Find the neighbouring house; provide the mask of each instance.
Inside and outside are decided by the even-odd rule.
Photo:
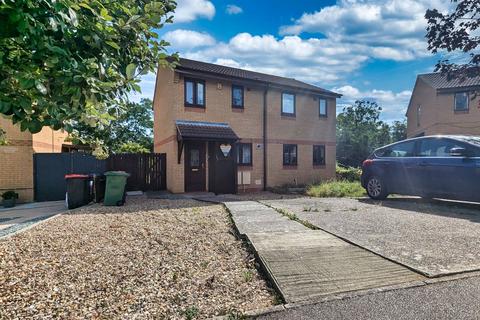
[[[407,137],[413,137],[426,135],[445,134],[480,135],[480,110],[479,99],[476,95],[476,91],[480,88],[480,77],[461,79],[460,78],[448,79],[447,76],[439,73],[418,74],[406,115],[407,117]]]
[[[208,191],[216,193],[230,193],[261,190],[286,184],[306,184],[335,177],[336,119],[336,99],[342,95],[293,79],[180,58],[180,65],[174,69],[159,67],[154,97],[154,151],[167,154],[167,188],[175,193],[185,192]]]
[[[0,117],[0,128],[5,131],[8,145],[0,147],[0,194],[8,190],[15,190],[19,195],[19,202],[28,202],[34,200],[34,174],[33,153],[47,153],[57,152],[68,151],[69,145],[65,143],[66,133],[61,131],[55,131],[47,127],[43,128],[41,132],[34,134],[25,131],[23,132],[7,118]]]

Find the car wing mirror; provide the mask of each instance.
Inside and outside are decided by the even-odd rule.
[[[468,152],[466,148],[459,147],[455,147],[449,150],[451,151],[449,152],[450,156],[457,157],[467,157],[469,156]]]

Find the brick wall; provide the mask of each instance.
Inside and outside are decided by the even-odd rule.
[[[407,136],[412,137],[420,133],[427,135],[446,134],[455,134],[480,135],[480,128],[479,124],[480,118],[480,98],[478,97],[469,101],[469,110],[459,112],[454,110],[454,93],[437,93],[437,90],[433,88],[420,79],[418,79],[413,92],[409,108],[407,112]],[[421,113],[418,127],[417,123],[417,108],[421,104]]]
[[[248,171],[250,175],[250,185],[239,185],[238,190],[243,191],[261,190],[263,186],[263,145],[262,137],[263,127],[263,88],[252,85],[244,85],[244,110],[232,109],[231,94],[232,82],[224,80],[206,80],[206,109],[184,107],[184,87],[183,76],[169,69],[159,69],[157,76],[157,82],[154,101],[154,111],[155,121],[154,130],[155,152],[167,152],[167,188],[173,192],[184,192],[184,172],[183,153],[178,165],[178,150],[176,138],[175,120],[186,120],[228,123],[240,138],[240,142],[252,143],[253,166],[238,166],[238,172]],[[296,119],[281,117],[281,91],[271,89],[267,96],[267,140],[267,156],[268,162],[267,183],[269,187],[296,182],[300,184],[326,179],[333,178],[335,173],[335,98],[328,101],[328,118],[320,118],[318,112],[318,98],[312,95],[296,94]],[[283,168],[283,143],[298,143],[299,162],[296,168]],[[326,144],[326,166],[313,167],[313,144]]]
[[[32,202],[34,198],[33,157],[34,152],[61,152],[61,145],[66,137],[66,133],[55,131],[49,128],[44,128],[40,133],[32,135],[28,132],[22,132],[18,127],[13,125],[10,120],[0,117],[0,128],[6,131],[6,136],[9,143],[7,146],[0,146],[0,193],[10,190],[15,190],[19,195],[19,202]]]

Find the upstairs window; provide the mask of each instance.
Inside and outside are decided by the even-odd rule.
[[[282,97],[281,114],[287,116],[295,116],[295,111],[296,113],[295,106],[295,96],[294,94],[286,93],[282,93]]]
[[[237,164],[242,165],[252,165],[252,144],[250,143],[239,143],[237,148]]]
[[[185,79],[184,84],[185,82],[185,105],[193,107],[205,107],[205,83],[203,80]]]
[[[327,117],[327,100],[325,99],[319,99],[319,116],[322,117]]]
[[[313,165],[325,165],[325,145],[314,145],[313,148]]]
[[[469,97],[468,93],[464,92],[460,92],[462,93],[455,93],[454,98],[454,111],[468,111],[469,107]]]
[[[297,165],[297,145],[291,144],[287,144],[283,145],[283,165]]]
[[[232,85],[232,107],[237,108],[243,108],[244,106],[244,88],[241,86],[236,85]]]

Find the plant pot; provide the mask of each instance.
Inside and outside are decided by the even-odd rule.
[[[3,201],[3,205],[5,208],[9,208],[14,207],[16,203],[16,199],[12,198],[14,199],[4,199]]]

